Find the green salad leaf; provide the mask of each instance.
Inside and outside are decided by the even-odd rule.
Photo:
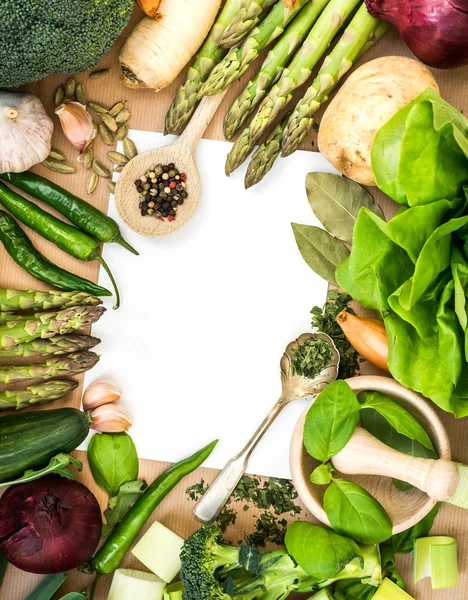
[[[378,501],[362,487],[353,482],[342,479],[336,479],[325,492],[324,499],[324,509],[334,530],[340,534],[347,536],[363,544],[379,544],[392,536],[392,522],[386,511]]]
[[[461,189],[468,180],[468,120],[458,111],[429,88],[400,111],[377,132],[371,152],[372,169],[378,186],[382,191],[401,204],[412,206],[429,203],[443,199],[450,200],[460,195]]]
[[[26,470],[20,478],[14,480],[6,481],[0,483],[0,488],[8,486],[21,484],[36,480],[50,474],[56,474],[68,479],[75,480],[75,473],[67,468],[70,464],[76,467],[78,471],[82,471],[82,464],[80,461],[69,455],[64,453],[60,453],[52,458],[47,466],[37,470],[31,469]]]
[[[102,531],[101,538],[106,537],[112,530],[123,518],[131,507],[141,495],[141,493],[146,487],[146,482],[143,480],[136,480],[127,482],[121,485],[117,494],[109,499],[108,508],[104,511],[104,515],[106,522],[103,526]]]
[[[360,580],[347,580],[337,582],[334,596],[335,600],[371,600],[377,591],[378,588],[373,586],[362,583]]]
[[[287,550],[298,564],[310,575],[320,580],[332,578],[340,572],[352,561],[358,558],[359,566],[364,567],[363,555],[357,543],[351,539],[342,536],[330,530],[309,522],[298,521],[289,525],[285,538],[285,543]]]

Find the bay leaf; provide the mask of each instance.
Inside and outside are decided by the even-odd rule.
[[[292,223],[293,230],[298,248],[303,258],[310,268],[321,277],[331,283],[336,285],[335,270],[339,263],[349,257],[349,250],[336,238],[326,231],[318,227]]]
[[[382,212],[368,192],[358,184],[339,175],[323,172],[316,172],[307,174],[306,181],[306,189],[309,203],[315,215],[329,232],[338,239],[351,243],[354,225],[360,209],[366,207],[379,216],[384,217]]]

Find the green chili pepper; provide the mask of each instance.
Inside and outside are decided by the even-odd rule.
[[[9,214],[0,210],[0,240],[16,263],[36,278],[62,290],[86,292],[96,296],[112,296],[110,291],[90,281],[73,274],[55,265],[46,259],[33,245],[26,235]]]
[[[21,222],[29,227],[70,255],[79,260],[86,261],[97,260],[104,268],[108,274],[113,284],[116,297],[116,309],[120,304],[120,298],[118,288],[114,278],[108,266],[101,255],[99,243],[93,238],[73,226],[63,222],[13,191],[0,182],[0,203],[14,216]]]
[[[113,530],[104,544],[99,550],[93,560],[93,566],[98,575],[109,574],[113,572],[119,567],[120,563],[154,510],[167,495],[182,479],[200,466],[212,452],[218,441],[216,440],[211,443],[191,456],[175,464],[159,476],[146,490],[135,503],[117,526]]]
[[[10,173],[0,174],[1,178],[49,205],[66,217],[69,221],[82,230],[102,242],[116,242],[138,256],[137,251],[124,240],[120,232],[118,224],[111,218],[98,209],[47,179],[29,171],[21,173]]]

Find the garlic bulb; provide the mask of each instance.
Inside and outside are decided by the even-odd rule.
[[[95,135],[95,131],[92,118],[85,106],[77,102],[68,102],[57,107],[55,111],[60,121],[64,134],[71,143],[81,152],[83,152]]]
[[[83,410],[88,411],[103,405],[120,400],[121,392],[115,385],[109,382],[100,380],[89,385],[86,390],[83,397]]]
[[[53,123],[46,113],[41,101],[31,94],[15,93],[0,91],[0,173],[13,172],[24,172],[34,165],[40,163],[48,157],[51,147],[51,141],[53,130]]]

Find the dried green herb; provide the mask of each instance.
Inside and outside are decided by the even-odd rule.
[[[338,379],[345,379],[354,376],[359,369],[359,355],[354,349],[348,341],[336,320],[339,313],[345,309],[354,315],[354,313],[348,305],[352,297],[330,289],[327,301],[322,309],[316,306],[311,309],[312,319],[311,323],[313,328],[330,336],[333,340],[337,349],[340,354],[340,361]]]
[[[293,374],[305,377],[313,380],[329,363],[332,357],[332,351],[329,343],[321,339],[309,338],[302,346],[295,348],[292,352],[291,369]]]
[[[250,545],[257,547],[262,547],[269,543],[280,545],[284,545],[284,538],[287,530],[288,522],[286,519],[278,520],[272,513],[264,512],[257,520],[255,525],[256,530],[253,534],[245,536],[245,542]]]

